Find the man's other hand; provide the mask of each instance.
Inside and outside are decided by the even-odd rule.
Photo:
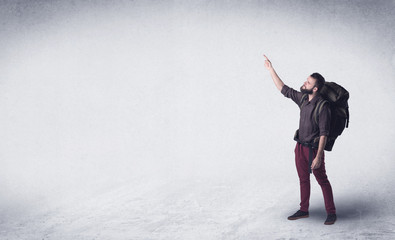
[[[321,159],[318,157],[316,157],[313,161],[311,167],[312,170],[317,169],[321,166]]]

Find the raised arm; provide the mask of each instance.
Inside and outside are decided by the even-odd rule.
[[[268,56],[264,55],[265,59],[265,66],[269,71],[273,80],[274,83],[279,91],[281,91],[284,85],[283,81],[281,80],[272,66],[272,65],[270,61],[267,57]]]

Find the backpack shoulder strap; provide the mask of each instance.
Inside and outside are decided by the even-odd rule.
[[[314,113],[313,114],[315,123],[318,125],[319,115],[322,111],[323,107],[326,103],[330,103],[326,100],[320,100],[317,104],[314,110]]]

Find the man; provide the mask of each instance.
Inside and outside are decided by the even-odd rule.
[[[337,218],[336,213],[331,185],[326,174],[324,159],[324,148],[329,134],[330,122],[330,110],[328,104],[322,105],[322,109],[319,113],[318,118],[318,125],[314,119],[313,114],[316,106],[320,103],[322,99],[319,93],[325,83],[325,79],[318,73],[314,73],[310,75],[301,87],[300,92],[293,89],[284,84],[277,74],[268,58],[264,54],[265,60],[265,66],[269,71],[276,87],[285,97],[290,98],[300,107],[300,117],[299,128],[295,137],[297,142],[295,150],[295,161],[300,183],[300,193],[301,197],[300,208],[296,213],[288,217],[289,221],[308,217],[309,200],[310,196],[310,173],[313,172],[315,177],[321,188],[323,193],[326,211],[328,215],[324,224],[329,225],[334,224]]]

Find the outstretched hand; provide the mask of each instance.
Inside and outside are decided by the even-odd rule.
[[[270,61],[267,57],[266,55],[262,55],[265,57],[265,63],[264,63],[266,68],[268,69],[271,76],[275,85],[279,91],[282,91],[283,86],[285,85],[283,81],[281,80],[272,66],[271,62]]]
[[[270,61],[267,57],[266,55],[262,55],[265,57],[265,66],[268,70],[272,69],[272,65]]]

